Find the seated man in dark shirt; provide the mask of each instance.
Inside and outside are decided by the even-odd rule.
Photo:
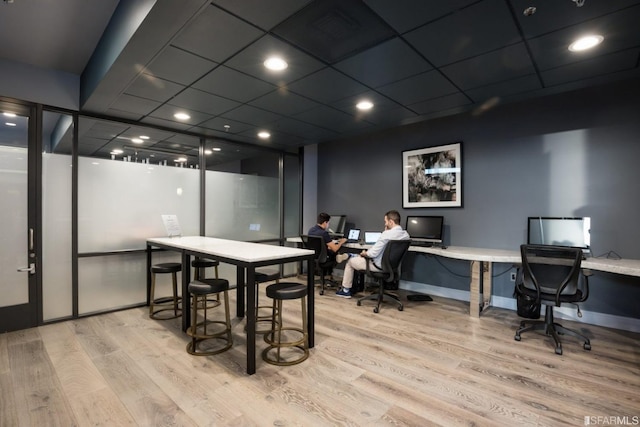
[[[344,238],[337,240],[332,240],[327,230],[329,226],[330,218],[331,218],[329,214],[323,212],[318,215],[317,224],[310,228],[307,235],[319,236],[322,237],[327,247],[327,257],[334,262],[336,260],[336,256],[341,246],[348,240]],[[343,261],[345,259],[339,259],[337,262]]]

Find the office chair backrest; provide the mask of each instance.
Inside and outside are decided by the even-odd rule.
[[[556,305],[560,305],[560,296],[573,295],[577,293],[581,269],[582,253],[581,249],[577,248],[540,245],[521,245],[521,255],[523,271],[523,287],[533,290],[537,290],[539,294],[553,295]]]
[[[308,235],[300,235],[302,242],[305,249],[313,250],[315,253],[315,259],[318,264],[322,264],[327,262],[327,248],[322,237],[318,236]]]
[[[403,258],[407,252],[411,244],[411,240],[392,240],[387,243],[384,251],[381,263],[381,267],[383,272],[390,276],[385,281],[390,282],[396,280],[399,273],[399,269]]]

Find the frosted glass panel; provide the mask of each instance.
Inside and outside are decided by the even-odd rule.
[[[212,171],[206,171],[206,214],[205,227],[207,236],[249,241],[267,239],[278,239],[280,234],[279,183],[278,178]]]
[[[72,161],[71,156],[45,153],[42,157],[42,210],[43,216],[42,279],[43,321],[72,316],[72,241],[71,213],[72,203],[71,199]]]
[[[0,145],[0,194],[2,201],[2,209],[0,209],[0,219],[3,229],[0,235],[0,307],[29,303],[28,286],[28,272],[17,272],[17,268],[28,267],[27,235],[28,231],[28,219],[27,215],[28,205],[28,149],[21,147]],[[26,145],[27,137],[21,135],[15,140]]]
[[[163,214],[177,214],[183,235],[199,235],[199,169],[194,169],[120,161],[79,157],[78,179],[79,253],[146,248],[146,238],[166,235],[161,216]]]

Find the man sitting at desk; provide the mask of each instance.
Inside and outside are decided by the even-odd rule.
[[[331,218],[329,214],[323,212],[318,215],[317,224],[310,228],[307,235],[322,237],[327,247],[327,256],[330,261],[336,261],[336,255],[342,245],[347,241],[346,237],[338,240],[332,240],[327,230],[329,226],[330,218]]]
[[[406,240],[410,239],[409,234],[400,226],[401,216],[396,210],[391,210],[384,215],[385,230],[375,244],[368,250],[361,251],[360,256],[351,256],[345,266],[342,284],[342,288],[335,292],[337,296],[345,298],[351,298],[351,289],[355,270],[366,270],[366,261],[365,257],[371,258],[370,270],[375,271],[381,271],[380,267],[384,250],[388,241],[393,240]]]

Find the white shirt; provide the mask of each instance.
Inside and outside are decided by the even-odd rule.
[[[367,254],[369,258],[372,258],[374,265],[379,268],[381,264],[383,253],[388,241],[393,240],[409,240],[410,238],[409,234],[399,225],[397,225],[392,228],[383,232],[380,237],[374,245],[374,246],[367,250]]]

